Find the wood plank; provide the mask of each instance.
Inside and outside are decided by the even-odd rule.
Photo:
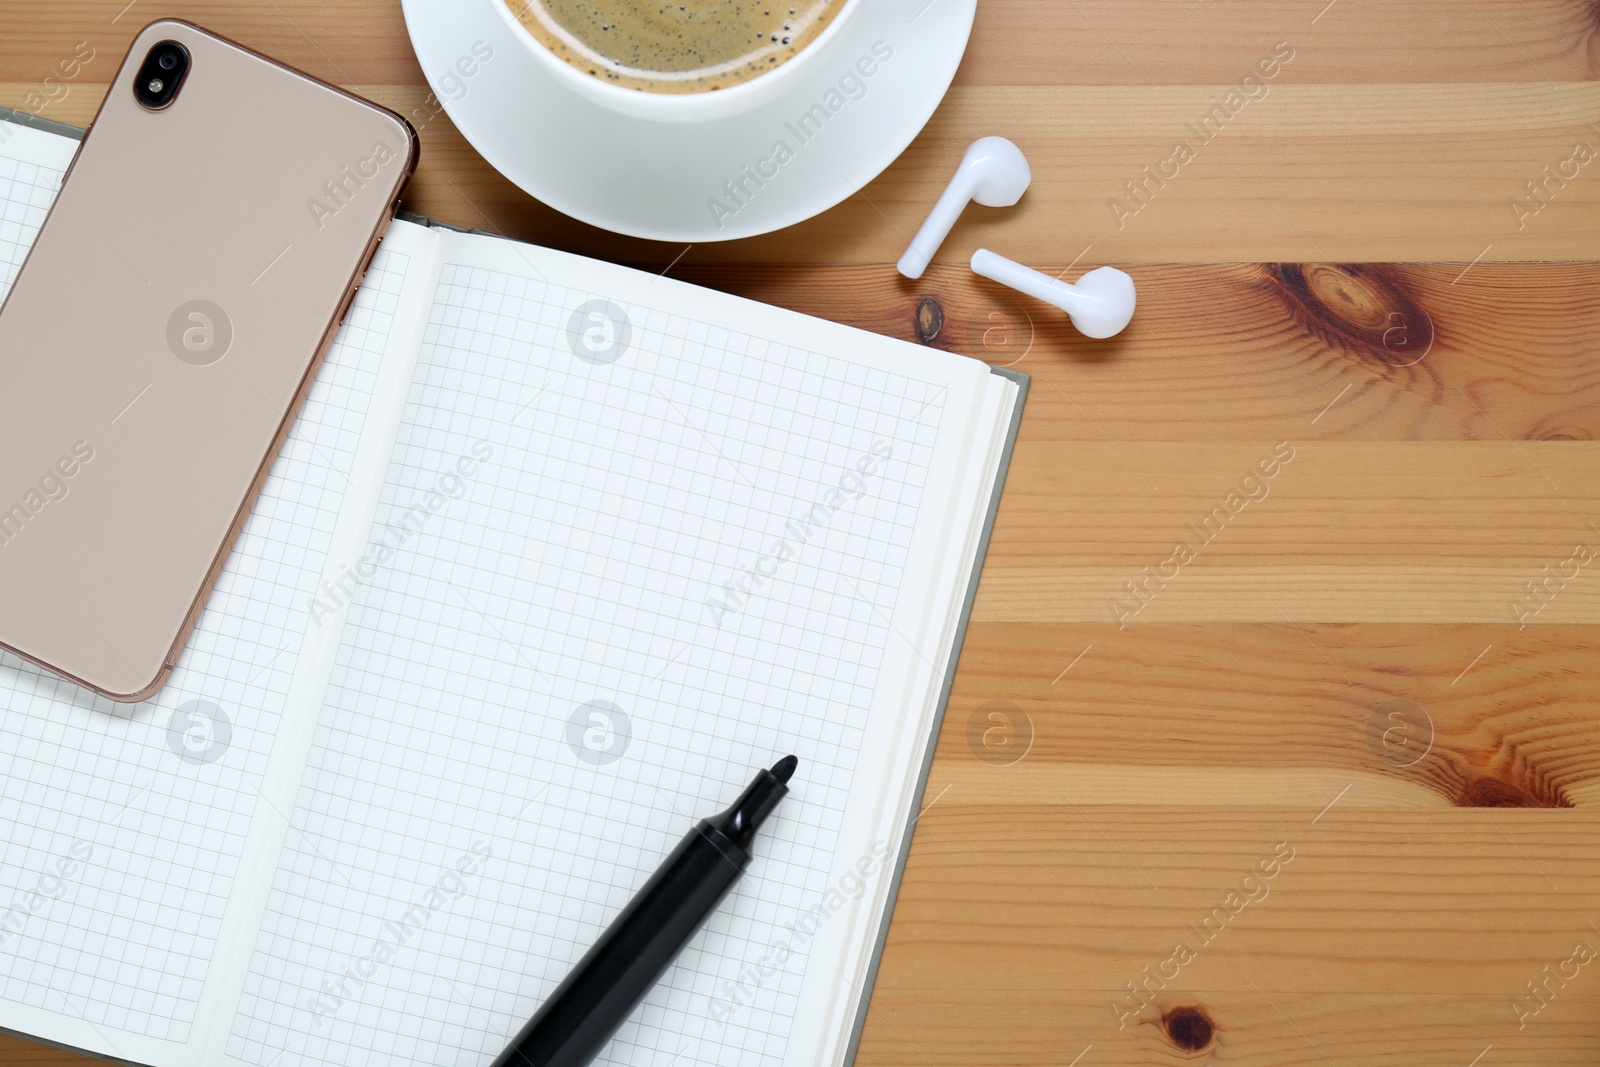
[[[37,1042],[0,1031],[0,1062],[12,1067],[79,1067],[87,1063],[98,1063],[103,1061],[93,1060],[78,1053]]]
[[[1081,1054],[1077,1067],[1182,1067],[1199,1063],[1248,1067],[1324,1067],[1359,1063],[1373,1067],[1415,1067],[1420,1064],[1468,1067],[1481,1056],[1480,1067],[1535,1067],[1586,1062],[1600,1041],[1596,997],[1571,985],[1519,1033],[1508,995],[1469,996],[1412,991],[1309,993],[1251,986],[1235,980],[1235,988],[1193,989],[1161,997],[1157,1008],[1119,1031],[1109,1011],[1110,991],[1093,1000],[1078,992],[1031,988],[1015,981],[996,989],[947,989],[939,987],[885,991],[874,999],[858,1062],[863,1067],[962,1067],[983,1063],[1003,1063],[1010,1067],[1067,1067]],[[995,1034],[1005,1034],[1004,1060],[997,1055]],[[1211,1038],[1194,1050],[1196,1040]]]
[[[1227,86],[958,87],[907,153],[857,196],[816,218],[782,233],[696,249],[701,262],[893,263],[972,139],[988,133],[1006,132],[1024,146],[1038,178],[1017,209],[968,211],[935,261],[959,266],[981,244],[1028,263],[1058,263],[1084,254],[1088,263],[1211,262],[1224,247],[1230,260],[1323,262],[1582,260],[1600,244],[1600,183],[1573,156],[1576,145],[1600,154],[1600,84],[1522,84],[1405,86],[1406,108],[1396,107],[1393,85],[1278,85],[1203,141],[1190,130],[1226,98]],[[624,262],[665,266],[684,249],[599,232],[533,201],[486,165],[417,87],[357,84],[355,89],[402,112],[428,115],[423,167],[405,205],[433,217]],[[104,88],[83,82],[42,113],[65,121],[87,123]],[[0,102],[24,103],[30,83],[0,83]],[[1169,162],[1180,142],[1194,152],[1188,163]],[[1004,130],[994,127],[996,113],[1009,116]],[[1542,183],[1537,200],[1527,191],[1530,182]]]
[[[1291,41],[1298,54],[1293,79],[1334,83],[1575,81],[1596,79],[1596,14],[1585,0],[1404,0],[1382,4],[1364,0],[1300,0],[1268,6],[1253,0],[1209,0],[1203,5],[1175,5],[1158,0],[1009,0],[983,0],[959,81],[973,85],[1218,84],[1240,79],[1279,40]],[[51,0],[49,18],[12,19],[0,65],[0,82],[40,78],[79,40],[89,40],[101,51],[119,57],[140,27],[159,15],[190,19],[318,75],[344,84],[420,82],[399,6],[387,0],[277,0],[273,4],[243,5],[223,0],[171,0],[157,11],[128,5],[126,0]]]
[[[1590,927],[1600,889],[1600,860],[1587,845],[1600,828],[1599,812],[1367,810],[1337,805],[1319,818],[1319,807],[1251,809],[1158,805],[1124,807],[1037,803],[1029,807],[962,804],[953,794],[920,820],[880,979],[881,990],[1027,988],[1094,993],[1090,1006],[1115,1030],[1109,998],[1168,957],[1177,941],[1186,940],[1199,958],[1183,966],[1175,988],[1248,990],[1241,973],[1265,990],[1304,993],[1408,991],[1505,997],[1508,1004],[1545,965],[1565,958],[1579,938],[1600,947],[1600,936]],[[958,938],[980,911],[985,917],[982,937]],[[1257,899],[1228,901],[1230,892]]]
[[[1381,3],[1359,0],[1303,0],[1265,5],[1257,0],[1209,0],[1205,4],[1177,5],[1159,0],[1026,0],[1002,4],[985,0],[959,80],[968,84],[1210,84],[1239,80],[1279,41],[1291,42],[1298,55],[1284,77],[1297,82],[1358,83],[1475,82],[1595,79],[1598,68],[1594,47],[1597,15],[1592,5],[1579,0],[1409,0]]]
[[[1137,622],[1240,621],[1312,623],[1464,621],[1538,625],[1600,621],[1600,582],[1578,546],[1600,553],[1600,453],[1594,443],[1412,443],[1398,463],[1391,447],[1380,443],[1303,440],[1287,444],[1294,457],[1265,478],[1257,464],[1274,465],[1274,445],[1152,443],[1022,443],[1012,468],[973,615],[982,620]],[[1536,601],[1525,583],[1545,582]]]
[[[1022,431],[1023,440],[1152,440],[1301,439],[1311,427],[1319,438],[1381,440],[1600,440],[1600,264],[1481,264],[1464,275],[1457,265],[1361,264],[1168,265],[1130,268],[1140,293],[1140,309],[1125,333],[1104,342],[1083,338],[1056,308],[1025,298],[957,266],[936,267],[913,283],[882,264],[825,269],[772,265],[732,267],[697,263],[692,251],[671,276],[1015,368],[1034,378]],[[1037,265],[1052,276],[1064,273],[1067,262]]]
[[[860,246],[840,248],[847,235],[863,230],[913,232],[970,140],[986,133],[1009,133],[1029,155],[1036,181],[1015,210],[969,210],[936,261],[960,262],[980,243],[1024,261],[1057,262],[1074,258],[1086,247],[1097,262],[1204,262],[1226,257],[1249,261],[1490,261],[1591,258],[1600,232],[1600,182],[1584,181],[1587,170],[1574,164],[1575,179],[1548,194],[1549,205],[1519,229],[1510,206],[1530,182],[1569,159],[1574,144],[1599,147],[1600,85],[1539,83],[1519,85],[1275,86],[1266,98],[1244,106],[1220,131],[1193,131],[1227,94],[1220,86],[970,87],[953,92],[928,128],[899,161],[863,192],[872,204],[847,204],[810,224],[817,259],[855,259]],[[1170,161],[1180,143],[1193,153],[1188,162]]]
[[[1513,85],[1276,85],[1265,99],[1249,104],[1205,143],[1189,129],[1226,99],[1227,86],[956,87],[908,152],[859,194],[820,216],[776,235],[692,248],[693,262],[851,264],[895,262],[944,186],[967,144],[983,134],[1008,134],[1026,150],[1036,178],[1016,209],[969,209],[935,260],[959,266],[981,245],[1029,263],[1095,263],[1437,261],[1467,263],[1591,259],[1600,243],[1600,165],[1571,162],[1575,144],[1600,153],[1600,84],[1539,82]],[[603,234],[536,204],[489,169],[441,117],[423,151],[437,166],[422,171],[407,203],[423,214],[490,227],[507,235],[631,263],[665,266],[684,249]],[[365,86],[370,95],[402,110],[415,106],[415,93]],[[1180,142],[1194,152],[1186,164],[1167,163]],[[1558,187],[1543,168],[1576,174]],[[1545,182],[1538,201],[1528,195],[1528,182]],[[1145,166],[1166,170],[1171,178],[1147,177]],[[1518,217],[1511,205],[1520,201],[1532,214]],[[1138,182],[1142,204],[1127,188]]]
[[[58,64],[73,54],[77,42],[87,42],[96,53],[83,76],[99,84],[102,92],[130,44],[145,25],[161,17],[186,19],[321,78],[345,86],[376,83],[421,84],[423,79],[406,34],[400,5],[386,0],[275,0],[271,3],[239,3],[234,0],[171,0],[158,6],[124,0],[49,0],[48,16],[10,17],[7,28],[7,46],[0,58],[0,82],[38,82],[59,70]]]
[[[1281,622],[1184,624],[1144,622],[1121,629],[1098,623],[1056,624],[976,621],[969,630],[927,795],[960,804],[1172,805],[1319,808],[1341,792],[1341,808],[1595,807],[1600,800],[1600,696],[1568,681],[1590,674],[1598,629],[1593,626],[1398,625],[1288,626]]]

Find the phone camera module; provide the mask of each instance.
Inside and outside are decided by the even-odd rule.
[[[134,81],[134,93],[139,103],[148,110],[157,111],[170,106],[181,88],[190,65],[189,53],[180,42],[170,40],[157,43],[148,53]]]

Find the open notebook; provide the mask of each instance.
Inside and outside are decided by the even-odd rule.
[[[105,702],[9,656],[0,668],[0,1028],[152,1066],[406,1064],[472,1067],[487,1065],[694,821],[726,805],[760,767],[791,751],[801,760],[793,791],[760,835],[752,868],[605,1053],[611,1064],[825,1065],[852,1057],[1026,383],[980,363],[544,248],[399,221],[392,226],[169,685],[144,705]],[[11,282],[76,147],[69,136],[0,123],[0,291]]]

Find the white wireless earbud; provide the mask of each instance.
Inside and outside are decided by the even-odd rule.
[[[1031,182],[1031,172],[1025,156],[1013,142],[999,136],[987,136],[976,141],[968,148],[956,173],[897,265],[900,273],[909,278],[920,278],[934,255],[953,227],[969,200],[991,208],[1015,205]]]
[[[1131,277],[1119,269],[1104,266],[1088,272],[1074,283],[1061,281],[1005,258],[985,249],[981,249],[972,256],[971,266],[976,273],[1058,307],[1067,312],[1075,328],[1090,338],[1103,339],[1116,335],[1128,325],[1136,306],[1136,291]]]

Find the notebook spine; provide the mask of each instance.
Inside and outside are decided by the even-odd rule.
[[[503,237],[499,234],[479,228],[467,228],[437,221],[423,215],[403,209],[396,211],[394,218],[398,220],[429,228],[434,228],[475,235],[497,237]]]
[[[77,140],[82,141],[85,135],[85,129],[53,120],[42,118],[26,112],[0,107],[0,120],[6,121]]]

